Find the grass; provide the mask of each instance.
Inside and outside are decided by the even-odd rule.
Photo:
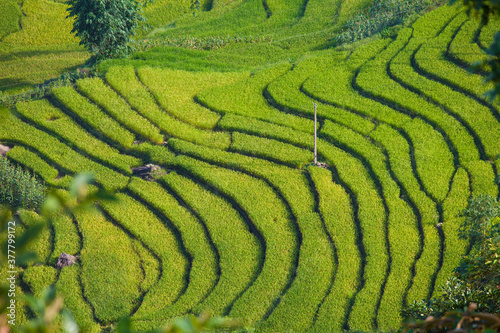
[[[309,97],[302,93],[302,86],[307,79],[314,73],[321,72],[327,70],[336,64],[343,61],[345,54],[341,54],[334,57],[330,56],[326,57],[321,57],[304,60],[291,71],[273,81],[266,89],[266,97],[273,100],[277,104],[277,108],[287,112],[295,113],[301,116],[311,118],[314,116],[314,110],[313,103],[318,104],[317,111],[318,117],[324,118],[344,124],[366,134],[373,129],[373,125],[369,120],[330,105],[320,103],[316,100]]]
[[[23,280],[29,287],[31,291],[35,297],[41,297],[44,289],[48,287],[56,281],[56,269],[50,266],[39,265],[41,266],[32,266],[26,269],[23,274]]]
[[[469,177],[464,169],[459,168],[454,176],[450,191],[443,205],[444,222],[442,226],[445,237],[445,243],[443,257],[443,266],[436,279],[436,286],[440,286],[444,285],[446,281],[452,274],[455,267],[457,267],[462,257],[466,255],[469,245],[467,240],[460,239],[459,234],[459,225],[463,222],[463,218],[458,216],[457,212],[460,212],[467,208],[469,198],[471,194],[469,182]],[[438,296],[435,291],[434,295]]]
[[[95,175],[96,179],[101,185],[110,190],[116,190],[126,185],[129,178],[95,162],[76,152],[53,137],[48,134],[29,125],[12,116],[8,116],[0,125],[0,139],[9,141],[19,143],[26,147],[30,147],[43,156],[51,157],[48,159],[64,169],[74,173],[88,171],[92,171]]]
[[[20,27],[19,25],[22,14],[21,10],[16,0],[5,0],[0,5],[0,10],[4,16],[2,21],[0,24],[0,40],[12,33],[19,31]]]
[[[73,177],[66,175],[60,178],[58,178],[60,174],[58,170],[47,163],[44,159],[40,158],[37,154],[21,146],[16,146],[11,150],[7,154],[8,158],[23,166],[37,175],[47,184],[51,186],[58,187],[68,187]]]
[[[428,190],[430,194],[440,202],[444,200],[448,191],[448,184],[450,183],[454,170],[453,161],[453,157],[441,135],[436,131],[432,130],[430,126],[419,119],[416,119],[405,126],[405,128],[414,145],[416,165],[416,170],[422,181],[424,188]]]
[[[487,157],[492,158],[495,154],[496,148],[498,140],[497,136],[500,131],[494,128],[497,125],[493,115],[487,107],[478,104],[473,99],[469,98],[447,86],[431,80],[424,76],[418,75],[412,70],[411,63],[412,55],[417,49],[420,42],[415,43],[411,43],[401,52],[394,58],[393,65],[391,63],[391,73],[416,90],[422,95],[427,96],[438,103],[449,113],[461,119],[462,127],[467,126],[473,134],[462,134],[469,137],[472,135],[479,138],[483,145]],[[461,15],[453,20],[437,38],[447,39],[451,38],[450,34],[463,20],[463,15]],[[463,162],[469,159],[478,158],[468,149],[468,155],[460,157]],[[458,150],[465,155],[465,149]],[[462,147],[457,144],[457,150]],[[439,111],[443,113],[446,111]]]
[[[79,264],[75,264],[62,270],[57,281],[56,286],[59,295],[63,297],[65,306],[71,311],[79,328],[88,332],[100,332],[100,326],[94,322],[92,309],[88,303],[86,303],[83,297],[81,287],[78,281],[81,268]]]
[[[300,118],[290,114],[285,114],[269,106],[264,96],[262,95],[265,88],[268,84],[287,72],[290,68],[290,64],[281,64],[259,72],[245,80],[241,80],[228,87],[226,86],[206,90],[197,96],[198,100],[204,105],[209,108],[223,114],[235,114],[254,118],[293,128],[294,130],[306,131],[310,133],[313,131],[312,124],[309,120]]]
[[[82,64],[88,59],[89,55],[83,48],[78,45],[78,39],[71,33],[72,21],[65,19],[67,5],[45,0],[24,0],[19,8],[17,2],[8,0],[1,3],[5,7],[1,11],[8,14],[7,19],[2,21],[0,31],[0,90],[9,93],[15,93],[36,84],[40,84]]]

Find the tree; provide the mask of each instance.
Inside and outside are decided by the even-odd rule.
[[[75,19],[72,31],[80,38],[80,45],[84,45],[90,52],[94,53],[97,59],[119,57],[127,54],[130,50],[129,43],[134,35],[140,21],[146,21],[142,14],[142,7],[152,0],[147,0],[143,3],[136,0],[69,0],[65,2],[71,7],[67,9],[69,13],[68,17],[74,17]]]
[[[451,278],[440,288],[441,296],[425,301],[414,302],[405,307],[401,313],[403,317],[424,320],[430,316],[435,317],[443,316],[448,312],[458,311],[468,306],[474,301],[475,307],[481,311],[500,314],[500,206],[496,198],[486,195],[481,195],[471,199],[466,209],[459,214],[465,218],[460,227],[459,234],[461,238],[468,239],[472,246],[469,254],[462,259],[454,271],[455,276]]]

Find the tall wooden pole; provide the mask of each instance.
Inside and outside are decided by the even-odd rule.
[[[316,166],[317,162],[317,107],[316,103],[313,103],[314,107],[314,163]]]

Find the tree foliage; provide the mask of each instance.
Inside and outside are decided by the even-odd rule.
[[[146,21],[141,12],[144,5],[142,2],[135,0],[69,0],[66,2],[69,6],[68,10],[69,14],[68,17],[74,17],[75,19],[72,31],[80,38],[80,44],[85,46],[89,51],[95,54],[98,59],[118,57],[125,55],[130,51],[129,43],[134,35],[140,21]]]
[[[445,285],[440,288],[441,296],[427,301],[418,301],[407,306],[402,312],[402,317],[423,320],[429,318],[429,316],[436,317],[446,316],[450,311],[460,311],[473,303],[480,311],[500,314],[500,209],[497,199],[493,197],[483,195],[471,199],[467,208],[460,214],[465,217],[460,229],[460,236],[471,241],[472,248],[469,254],[460,261],[459,265],[454,271],[455,275],[448,280]]]

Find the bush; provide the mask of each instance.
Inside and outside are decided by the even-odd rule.
[[[0,157],[0,204],[6,204],[18,208],[34,209],[39,208],[45,197],[45,186],[35,178],[35,176],[24,170],[20,167],[13,165],[10,161],[3,157]]]
[[[445,315],[449,311],[461,310],[474,302],[479,310],[485,312],[500,313],[500,266],[500,237],[498,232],[500,212],[497,200],[492,197],[483,195],[472,198],[469,202],[467,209],[463,210],[461,214],[465,219],[460,228],[460,236],[469,240],[473,246],[470,254],[462,259],[454,271],[455,275],[447,280],[446,284],[440,287],[441,295],[428,301],[421,301],[415,302],[406,307],[402,312],[403,317],[423,320],[430,316],[437,317]]]
[[[68,17],[75,17],[73,28],[71,32],[76,32],[76,36],[81,38],[80,45],[84,45],[90,52],[94,53],[98,59],[118,57],[127,54],[131,48],[127,45],[131,40],[139,21],[145,20],[141,13],[143,5],[141,2],[134,0],[68,0],[66,3],[70,5]]]

